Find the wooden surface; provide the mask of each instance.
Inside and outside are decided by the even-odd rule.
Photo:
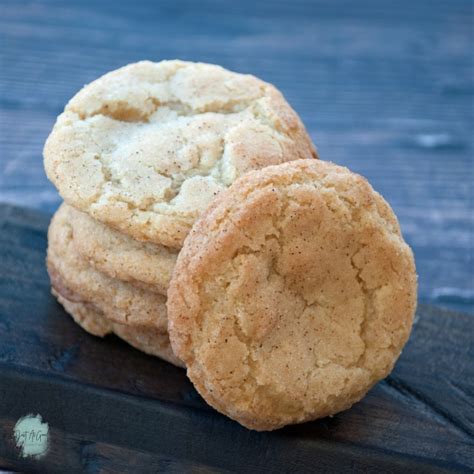
[[[212,410],[199,397],[182,370],[137,351],[113,336],[102,339],[91,336],[78,327],[50,295],[48,279],[44,264],[48,215],[9,206],[0,206],[0,467],[22,469],[28,472],[228,472],[472,472],[474,465],[474,351],[473,343],[474,317],[424,305],[419,308],[413,333],[393,373],[374,388],[364,400],[349,410],[334,417],[269,433],[252,432]],[[40,460],[20,458],[12,439],[13,427],[19,418],[30,413],[40,414],[50,427],[50,451]]]
[[[215,62],[238,71],[252,73],[278,85],[303,118],[324,159],[343,164],[366,176],[394,207],[406,237],[415,250],[420,279],[420,300],[470,312],[474,311],[473,242],[473,55],[473,4],[472,0],[327,1],[299,0],[183,1],[106,1],[81,0],[67,1],[1,0],[0,11],[0,200],[51,211],[59,204],[59,196],[43,175],[41,147],[63,105],[81,86],[109,70],[139,59],[177,58]]]

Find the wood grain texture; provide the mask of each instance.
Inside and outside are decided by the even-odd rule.
[[[473,186],[474,175],[472,127],[473,123],[473,3],[469,0],[402,0],[395,2],[337,0],[332,2],[306,0],[216,1],[137,0],[130,2],[79,0],[65,2],[52,0],[3,0],[0,5],[0,200],[53,211],[60,199],[44,175],[41,154],[43,142],[67,100],[83,85],[107,71],[140,59],[178,58],[219,63],[228,68],[257,75],[277,85],[301,115],[324,159],[345,165],[366,176],[389,201],[400,218],[404,234],[415,251],[420,278],[420,299],[470,312],[474,310],[473,244],[474,240]]]
[[[79,328],[50,295],[48,279],[44,264],[49,215],[10,206],[0,206],[0,467],[22,469],[28,472],[278,472],[472,472],[474,465],[474,348],[473,340],[474,318],[424,305],[419,308],[412,336],[393,373],[373,389],[366,398],[351,409],[334,417],[269,433],[252,432],[212,410],[199,396],[181,369],[139,352],[112,336],[101,339],[91,336]],[[16,420],[29,413],[39,413],[50,426],[51,449],[42,460],[21,459],[11,437]]]

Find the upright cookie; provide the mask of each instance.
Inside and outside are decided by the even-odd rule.
[[[168,311],[170,338],[174,352],[186,364],[189,378],[208,403],[245,426],[257,430],[269,430],[334,414],[356,403],[378,381],[390,372],[409,335],[416,304],[416,274],[412,252],[402,238],[397,220],[387,203],[363,178],[342,167],[315,160],[301,160],[250,173],[234,183],[195,224],[180,253],[168,293]]]
[[[276,88],[252,76],[234,73],[214,65],[176,61],[149,62],[144,61],[121,68],[106,75],[86,86],[68,104],[59,117],[44,147],[44,161],[47,174],[67,203],[138,240],[149,241],[176,248],[180,248],[194,221],[207,207],[214,196],[247,171],[296,159],[316,157],[316,151],[299,118]]]
[[[93,219],[83,212],[78,211],[67,204],[63,204],[65,216],[73,231],[73,244],[77,251],[95,268],[113,278],[132,283],[135,286],[166,295],[168,286],[177,256],[177,250],[168,248],[157,244],[140,242]]]
[[[67,208],[62,205],[53,217],[48,232],[48,246],[47,265],[54,293],[65,308],[85,329],[93,334],[102,336],[112,331],[127,341],[140,337],[143,341],[143,333],[149,331],[149,340],[143,345],[148,345],[146,352],[158,355],[176,365],[182,365],[180,361],[171,354],[167,330],[166,296],[141,289],[124,282],[111,278],[92,268],[85,259],[78,254],[73,244],[73,231],[68,219]],[[154,347],[150,348],[152,335],[156,335]],[[136,348],[141,343],[135,343]]]

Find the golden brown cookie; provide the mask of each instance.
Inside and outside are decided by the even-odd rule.
[[[397,220],[390,207],[365,179],[342,167],[315,160],[301,160],[252,172],[236,181],[195,224],[180,253],[168,293],[168,310],[170,339],[175,353],[187,366],[188,376],[208,403],[245,426],[257,430],[269,430],[334,414],[359,401],[371,387],[390,372],[409,336],[416,304],[416,274],[412,252],[402,238]]]
[[[67,208],[62,206],[53,217],[48,232],[48,247],[47,264],[54,293],[63,297],[61,302],[68,312],[74,312],[75,317],[88,332],[102,336],[112,331],[129,342],[133,340],[136,348],[139,344],[148,347],[146,352],[158,355],[167,360],[171,360],[167,327],[166,296],[135,287],[125,282],[111,278],[92,268],[85,259],[80,256],[73,245],[73,231],[68,219]],[[71,303],[77,303],[83,308],[71,307]],[[148,331],[147,341],[143,343],[146,331]],[[96,313],[101,315],[102,319],[96,318]],[[180,365],[176,358],[173,363]],[[152,349],[153,339],[156,344]],[[70,303],[67,307],[65,301]],[[91,312],[92,307],[95,311]]]
[[[316,157],[316,151],[300,119],[276,88],[252,76],[234,73],[214,65],[177,61],[144,62],[129,65],[107,74],[85,87],[73,97],[57,121],[44,147],[44,163],[47,174],[67,203],[138,240],[149,241],[171,247],[180,248],[195,219],[205,210],[215,195],[247,171],[296,159]]]
[[[128,282],[144,289],[166,295],[169,282],[176,260],[178,251],[157,244],[140,242],[91,218],[85,213],[79,211],[64,203],[62,206],[67,220],[73,231],[73,244],[77,251],[95,268],[113,278]]]

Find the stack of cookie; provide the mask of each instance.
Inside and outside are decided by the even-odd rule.
[[[100,337],[113,332],[137,348],[165,359],[177,365],[183,365],[171,350],[167,331],[166,294],[177,255],[194,222],[217,194],[246,172],[291,160],[316,157],[316,151],[298,116],[274,87],[252,76],[233,73],[218,66],[178,61],[164,61],[159,63],[139,62],[109,73],[85,87],[69,102],[57,121],[44,149],[46,173],[65,200],[51,222],[47,262],[54,294],[65,308],[84,329]]]
[[[298,116],[274,87],[251,76],[236,74],[216,66],[172,61],[158,63],[142,62],[117,70],[88,85],[69,102],[45,145],[45,169],[65,201],[51,221],[47,262],[54,294],[76,321],[88,331],[100,336],[113,332],[137,348],[187,368],[187,374],[203,398],[216,409],[252,429],[269,430],[330,415],[351,406],[392,369],[410,333],[416,302],[416,275],[413,256],[402,237],[398,223],[388,204],[364,179],[346,169],[320,160]]]

